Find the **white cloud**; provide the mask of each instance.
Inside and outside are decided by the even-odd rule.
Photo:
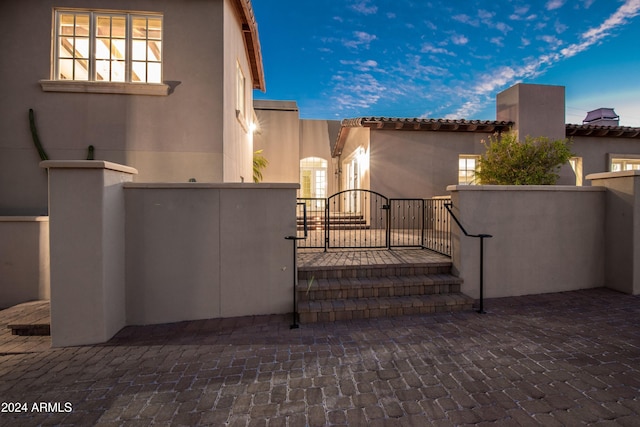
[[[581,35],[582,42],[572,44],[558,52],[552,52],[530,60],[520,67],[512,67],[506,66],[498,68],[495,72],[486,74],[480,77],[478,83],[467,98],[485,96],[493,93],[499,89],[508,85],[512,85],[524,79],[530,79],[539,75],[543,72],[543,67],[559,62],[586,50],[606,37],[615,28],[625,24],[631,19],[640,14],[640,0],[626,0],[624,4],[598,27],[588,30]],[[451,115],[459,117],[465,116],[473,112],[468,102]],[[482,106],[477,103],[475,111],[479,110]],[[553,38],[546,41],[553,42]]]
[[[452,42],[456,45],[464,45],[468,43],[469,41],[469,39],[463,35],[453,35],[451,39],[452,39]]]
[[[347,76],[339,75],[334,76],[334,81],[338,82],[334,87],[334,93],[333,100],[340,111],[357,109],[356,110],[369,108],[376,104],[386,90],[385,86],[380,83],[375,77],[368,73],[362,74],[348,74]]]
[[[495,28],[502,32],[502,33],[506,33],[512,30],[512,27],[511,27],[505,23],[499,22],[495,24]]]
[[[543,35],[538,37],[538,39],[543,41],[549,45],[552,49],[556,49],[564,43],[560,40],[554,35]]]
[[[371,15],[377,13],[378,7],[374,5],[371,5],[371,0],[363,0],[355,3],[350,6],[351,9],[355,11],[364,15]]]
[[[480,26],[479,25],[479,21],[472,18],[468,15],[464,14],[453,15],[452,19],[456,21],[476,27]]]
[[[560,8],[564,5],[565,1],[566,0],[549,0],[546,4],[546,6],[545,6],[547,10],[554,10]]]
[[[431,43],[424,43],[421,49],[422,54],[423,53],[443,54],[445,55],[452,56],[456,56],[455,53],[451,52],[447,49],[433,46]]]
[[[356,70],[365,72],[377,69],[378,65],[377,61],[373,60],[359,61],[361,60],[342,60],[339,62],[343,65],[353,65]]]
[[[504,38],[502,37],[494,37],[489,40],[490,42],[491,43],[497,46],[502,47],[504,46]]]
[[[568,26],[559,22],[557,20],[554,26],[555,30],[558,34],[560,34],[567,30]]]
[[[398,75],[405,76],[411,79],[415,79],[428,80],[432,77],[437,76],[444,76],[449,73],[447,69],[432,65],[422,65],[422,57],[419,55],[407,55],[406,63],[401,63],[394,67],[391,71],[393,75]]]
[[[479,18],[484,22],[482,23],[488,23],[492,20],[495,15],[495,13],[480,9],[479,11],[478,9],[478,14]]]
[[[358,48],[363,47],[367,49],[369,48],[371,42],[377,39],[377,35],[367,33],[362,31],[355,31],[353,34],[356,40],[348,40],[343,42],[345,47],[354,48]]]

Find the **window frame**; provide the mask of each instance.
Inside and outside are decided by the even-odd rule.
[[[458,154],[458,185],[478,185],[475,174],[479,167],[478,162],[482,155],[470,154]],[[468,169],[467,161],[472,159],[475,161],[475,165],[474,170]],[[465,174],[465,178],[469,177],[469,172],[471,172],[471,179],[465,182],[461,182],[461,174],[463,171]],[[460,161],[465,160],[465,168],[463,169],[460,168]]]
[[[249,131],[249,127],[246,120],[247,116],[247,100],[246,77],[239,60],[236,60],[236,118],[240,123],[243,129],[247,132]]]
[[[162,13],[156,12],[129,11],[97,9],[54,8],[52,20],[53,27],[52,38],[51,74],[49,80],[40,80],[42,91],[96,93],[112,93],[146,95],[159,95],[166,96],[169,92],[169,86],[163,82],[164,54],[164,17]],[[65,14],[74,15],[74,24],[78,16],[85,16],[89,18],[88,36],[81,35],[77,36],[74,30],[72,38],[79,37],[88,39],[88,58],[82,58],[88,62],[86,68],[87,80],[60,79],[60,65],[62,59],[75,59],[74,54],[69,58],[61,56],[60,49],[60,41],[64,35],[60,31],[60,21]],[[125,33],[124,38],[113,37],[111,32],[108,37],[110,42],[114,40],[124,40],[126,50],[123,54],[124,74],[123,80],[101,80],[96,77],[98,61],[113,61],[111,54],[109,59],[97,59],[96,54],[99,39],[107,39],[97,35],[97,22],[100,17],[119,18],[125,18]],[[159,38],[150,38],[147,30],[144,39],[134,36],[133,21],[137,18],[144,18],[148,29],[149,19],[160,20],[160,31]],[[134,63],[145,63],[145,80],[147,79],[149,64],[159,64],[160,82],[132,81],[132,71]],[[147,46],[147,51],[144,62],[133,58],[133,42],[144,40]],[[148,56],[149,40],[160,42],[160,60],[150,60]]]
[[[618,172],[613,170],[614,163],[620,163],[621,167],[620,171],[639,170],[634,168],[628,169],[626,167],[627,164],[640,165],[640,154],[609,154],[609,172]]]

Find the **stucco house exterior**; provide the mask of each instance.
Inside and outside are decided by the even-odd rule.
[[[300,197],[327,197],[339,191],[351,189],[367,189],[390,197],[425,198],[447,194],[446,186],[456,184],[476,184],[474,173],[478,157],[486,151],[482,141],[487,141],[491,135],[509,131],[517,131],[521,138],[543,136],[553,139],[569,138],[573,141],[572,150],[575,155],[570,164],[561,169],[558,185],[590,185],[584,178],[589,174],[601,172],[640,169],[640,128],[620,127],[612,108],[594,110],[589,113],[583,124],[565,124],[565,90],[563,86],[518,84],[497,95],[496,121],[412,118],[361,117],[342,120],[338,125],[331,120],[313,124],[320,130],[314,134],[307,130],[312,127],[307,120],[296,120],[295,109],[290,109],[288,120],[282,120],[283,112],[275,107],[279,103],[271,101],[269,112],[265,111],[265,100],[255,105],[262,133],[255,141],[274,158],[278,158],[275,169],[288,170],[287,181],[297,177],[301,185]],[[323,190],[312,180],[312,192],[304,192],[304,164],[312,152],[318,168],[325,167],[326,184]],[[277,132],[288,132],[296,137],[294,150],[282,144],[279,134],[269,125],[278,122]],[[286,164],[281,163],[280,150],[292,153]],[[268,167],[265,175],[277,181],[281,176],[271,174]],[[593,121],[599,117],[606,121]]]
[[[89,145],[93,146],[95,159],[124,164],[138,169],[137,182],[186,182],[193,178],[199,182],[250,182],[252,178],[253,122],[252,89],[266,89],[257,27],[250,0],[177,1],[173,0],[69,0],[61,1],[27,0],[18,2],[1,2],[0,13],[4,17],[0,32],[6,58],[11,58],[0,70],[3,85],[0,124],[0,215],[42,215],[47,213],[47,175],[38,165],[41,160],[32,140],[28,115],[29,109],[34,110],[36,127],[44,149],[51,160],[87,159]]]

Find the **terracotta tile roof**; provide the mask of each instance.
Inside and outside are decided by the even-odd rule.
[[[568,124],[566,126],[566,137],[575,136],[611,137],[634,138],[640,139],[640,127],[609,126],[588,125]]]
[[[342,120],[341,127],[336,140],[332,147],[332,156],[340,156],[350,130],[354,128],[369,128],[373,130],[425,131],[471,132],[482,133],[491,133],[509,131],[514,124],[513,122],[499,121],[464,120],[405,118],[367,117],[361,117]],[[577,136],[634,138],[640,139],[640,127],[607,126],[566,124],[566,137]]]
[[[265,91],[266,87],[265,82],[263,65],[257,24],[250,0],[230,0],[235,7],[241,22],[243,35],[252,75],[253,88]]]
[[[465,132],[486,133],[491,133],[507,131],[513,126],[513,122],[499,121],[465,120],[460,120],[419,118],[397,118],[375,117],[361,117],[342,120],[341,127],[336,142],[333,147],[332,154],[334,156],[340,155],[346,141],[347,136],[351,128],[369,128],[373,130],[425,131]]]

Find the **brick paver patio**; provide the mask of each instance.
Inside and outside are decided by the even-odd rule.
[[[3,330],[0,364],[1,425],[175,425],[251,426],[394,425],[405,426],[493,424],[506,425],[640,425],[640,298],[602,289],[485,301],[488,313],[463,312],[306,325],[291,331],[289,316],[266,316],[186,322],[176,324],[125,328],[109,344],[46,350],[48,337],[18,337],[32,344],[10,348],[4,344],[11,339]],[[26,403],[26,413],[15,413],[15,403]],[[0,327],[6,328],[6,311],[1,311]]]

